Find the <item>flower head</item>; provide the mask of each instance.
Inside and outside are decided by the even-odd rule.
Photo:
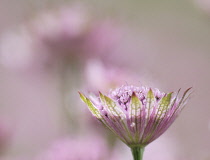
[[[197,7],[202,10],[205,14],[207,14],[208,17],[210,14],[210,1],[208,0],[195,0],[194,2],[196,6]]]
[[[81,99],[87,104],[89,109],[95,117],[114,133],[126,144],[130,147],[134,147],[136,146],[143,147],[153,141],[165,132],[168,128],[174,121],[184,107],[189,96],[188,92],[190,88],[186,90],[181,98],[178,98],[178,94],[180,90],[178,92],[174,97],[173,92],[169,93],[165,93],[161,92],[157,89],[152,89],[144,86],[140,87],[136,87],[131,85],[124,85],[114,90],[111,90],[108,95],[104,95],[101,93],[99,93],[99,97],[90,95],[90,98],[85,97],[84,95],[80,93]]]
[[[43,153],[36,158],[34,159],[39,160],[105,160],[110,159],[112,158],[112,154],[110,154],[108,146],[102,138],[96,135],[93,137],[86,137],[84,138],[78,137],[64,138],[59,140],[55,142]]]
[[[134,79],[139,79],[139,76],[138,76],[130,71],[126,70],[125,68],[119,67],[113,65],[108,63],[108,65],[99,60],[94,59],[87,61],[84,71],[85,83],[85,88],[92,93],[98,93],[98,90],[102,91],[100,92],[105,92],[109,91],[109,88],[114,88],[124,83],[125,83],[125,79],[130,82],[134,83],[133,80]],[[142,75],[141,80],[143,83],[145,78]]]
[[[75,58],[82,60],[86,58],[94,57],[96,55],[102,56],[108,52],[111,52],[117,45],[120,39],[121,32],[119,31],[121,30],[119,26],[110,21],[100,20],[93,18],[86,7],[79,3],[69,6],[62,7],[53,11],[47,11],[40,15],[28,25],[29,27],[28,29],[32,32],[39,42],[40,41],[44,45],[55,58],[60,57],[68,58],[71,60]]]

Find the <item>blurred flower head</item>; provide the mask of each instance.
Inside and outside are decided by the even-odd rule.
[[[108,96],[104,95],[100,92],[100,96],[90,96],[90,98],[86,98],[81,92],[80,95],[81,99],[87,104],[89,109],[96,118],[100,121],[119,137],[122,141],[130,147],[141,146],[145,146],[153,141],[163,134],[174,121],[181,111],[186,104],[188,97],[188,92],[190,89],[186,90],[181,98],[178,98],[178,93],[174,97],[172,92],[170,93],[165,93],[161,92],[157,89],[152,89],[144,86],[140,87],[136,87],[131,85],[125,85],[123,86],[111,91]]]
[[[66,138],[59,140],[52,145],[49,149],[37,158],[35,159],[38,160],[106,160],[111,158],[107,144],[98,136],[92,136],[90,137],[84,136],[82,137]]]
[[[38,42],[24,26],[21,26],[18,30],[14,31],[9,31],[7,32],[1,37],[0,42],[0,61],[1,65],[12,70],[19,71],[24,71],[33,69],[42,68],[46,63],[49,57],[49,56],[42,45]]]
[[[114,24],[113,21],[107,20],[97,20],[92,18],[85,7],[80,4],[76,4],[78,5],[74,5],[67,7],[62,7],[56,11],[52,11],[46,12],[39,16],[37,16],[36,20],[32,21],[29,25],[30,30],[33,32],[35,37],[40,40],[43,44],[47,46],[51,53],[57,56],[67,56],[72,59],[75,57],[82,59],[95,55],[107,54],[108,50],[110,52],[115,45],[116,45],[119,40],[119,33],[120,27]]]
[[[195,0],[195,4],[206,13],[209,15],[210,15],[210,1],[208,0]]]
[[[72,6],[62,7],[54,11],[46,11],[30,21],[20,26],[17,31],[9,31],[2,36],[0,40],[0,54],[1,64],[9,68],[20,70],[25,70],[33,68],[42,68],[48,66],[50,66],[59,60],[59,58],[63,58],[70,63],[73,63],[86,60],[87,58],[96,56],[103,57],[103,55],[108,53],[111,54],[113,48],[116,47],[120,36],[120,27],[110,20],[97,20],[92,18],[83,5],[73,5]]]
[[[67,7],[63,7],[56,11],[46,11],[43,13],[37,16],[37,18],[30,23],[29,24],[29,28],[36,38],[50,49],[51,52],[56,55],[64,55],[66,54],[73,55],[81,45],[82,44],[80,44],[87,29],[88,25],[88,19],[89,21],[88,15],[83,7],[79,5],[75,5],[77,6]]]
[[[102,61],[98,60],[88,60],[84,69],[85,78],[84,82],[85,88],[91,92],[95,93],[99,90],[102,92],[108,92],[110,88],[114,88],[118,86],[126,83],[127,80],[129,82],[135,83],[131,80],[135,79],[139,79],[136,77],[138,76],[133,73],[125,69],[125,68],[113,66],[112,64],[105,65]],[[143,79],[143,77],[140,78]]]
[[[109,20],[100,20],[100,21],[93,23],[92,27],[89,31],[86,37],[84,45],[84,49],[91,53],[95,53],[100,55],[104,58],[106,58],[107,54],[110,54],[111,51],[112,53],[114,49],[116,49],[119,44],[121,38],[123,33],[122,28],[117,25],[116,22]]]

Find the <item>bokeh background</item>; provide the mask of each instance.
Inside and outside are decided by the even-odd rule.
[[[210,105],[209,101],[210,89],[210,0],[172,0],[168,1],[162,0],[133,0],[129,1],[123,0],[104,1],[90,0],[77,1],[66,0],[0,0],[0,160],[105,160],[109,159],[132,160],[130,150],[123,144],[114,138],[112,134],[96,122],[78,96],[78,90],[86,93],[99,91],[108,92],[110,88],[127,84],[144,85],[156,87],[165,92],[176,91],[180,88],[185,89],[192,86],[194,91],[193,95],[186,108],[168,131],[157,140],[149,145],[145,152],[145,160],[178,160],[210,160]]]

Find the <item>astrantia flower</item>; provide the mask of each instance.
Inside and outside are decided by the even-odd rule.
[[[57,141],[53,143],[54,144],[45,151],[34,160],[108,160],[112,159],[112,155],[109,150],[108,146],[104,140],[100,137],[96,135],[93,136],[84,138],[84,135],[82,138],[80,137],[64,138]]]
[[[59,8],[55,10],[47,11],[36,17],[37,18],[29,23],[28,28],[34,35],[34,37],[44,45],[55,58],[59,57],[71,60],[75,58],[79,60],[84,60],[87,58],[93,57],[96,55],[103,56],[109,52],[110,53],[119,43],[121,33],[121,29],[118,25],[111,21],[99,20],[95,19],[89,14],[88,10],[84,5],[80,4],[72,4],[72,5]]]
[[[153,89],[146,87],[138,87],[127,85],[126,85],[111,91],[108,95],[104,95],[101,93],[99,93],[99,97],[90,95],[89,99],[80,93],[81,99],[87,104],[89,109],[95,117],[114,133],[126,144],[131,148],[134,156],[135,160],[141,159],[144,147],[156,139],[165,132],[168,128],[174,121],[184,107],[188,98],[189,94],[187,94],[190,89],[186,90],[181,98],[178,98],[178,92],[174,97],[173,92],[169,93],[165,93],[161,92],[157,89]]]
[[[114,88],[125,82],[125,79],[132,83],[133,79],[139,79],[139,77],[135,74],[129,71],[124,68],[115,66],[111,64],[105,65],[102,61],[94,59],[87,61],[84,71],[85,71],[84,76],[85,74],[85,88],[92,93],[94,93],[98,91],[99,89],[101,92],[105,92],[109,90],[109,88]],[[141,82],[144,82],[144,78],[142,76],[141,78]],[[96,74],[97,76],[97,77],[95,76]]]

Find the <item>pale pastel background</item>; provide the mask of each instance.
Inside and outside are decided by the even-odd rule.
[[[189,1],[185,0],[173,0],[169,1],[159,0],[154,1],[148,0],[140,1],[134,0],[130,1],[122,0],[107,1],[86,0],[75,2],[86,8],[92,17],[103,20],[107,20],[116,21],[120,31],[118,49],[114,49],[113,53],[102,55],[104,61],[107,57],[108,61],[105,67],[108,70],[110,63],[120,68],[126,72],[119,81],[120,84],[131,83],[150,85],[157,87],[166,92],[177,90],[181,88],[193,87],[194,93],[187,107],[173,125],[164,135],[149,146],[145,153],[145,160],[153,159],[151,155],[162,160],[176,159],[191,160],[206,160],[210,159],[210,105],[209,101],[210,89],[210,44],[210,4],[202,0]],[[83,136],[87,134],[91,134],[90,130],[95,128],[84,117],[86,110],[85,106],[80,102],[77,91],[87,89],[86,80],[83,66],[89,62],[81,62],[77,57],[74,63],[68,60],[67,65],[61,65],[66,62],[61,58],[48,62],[48,59],[38,50],[35,51],[36,57],[25,59],[18,59],[10,46],[11,52],[6,61],[1,57],[0,61],[6,62],[0,64],[0,119],[3,124],[7,126],[5,130],[10,133],[2,138],[8,140],[4,150],[1,154],[2,160],[25,159],[31,159],[42,152],[54,141],[64,136],[75,134]],[[60,7],[74,5],[73,1],[61,0],[63,1],[49,0],[40,1],[30,0],[0,0],[0,31],[1,43],[4,44],[5,36],[9,32],[15,31],[22,25],[32,21],[39,14],[43,13],[49,9],[55,10]],[[117,141],[118,149],[115,154],[123,154],[124,159],[131,159],[130,150]],[[27,53],[27,49],[18,45],[20,50],[19,54]],[[100,59],[100,55],[94,55],[91,59]],[[80,54],[79,59],[86,59],[88,58]],[[104,132],[97,128],[97,130],[91,132]],[[99,84],[101,83],[99,75],[94,80],[99,79]],[[17,36],[23,36],[23,33]]]

